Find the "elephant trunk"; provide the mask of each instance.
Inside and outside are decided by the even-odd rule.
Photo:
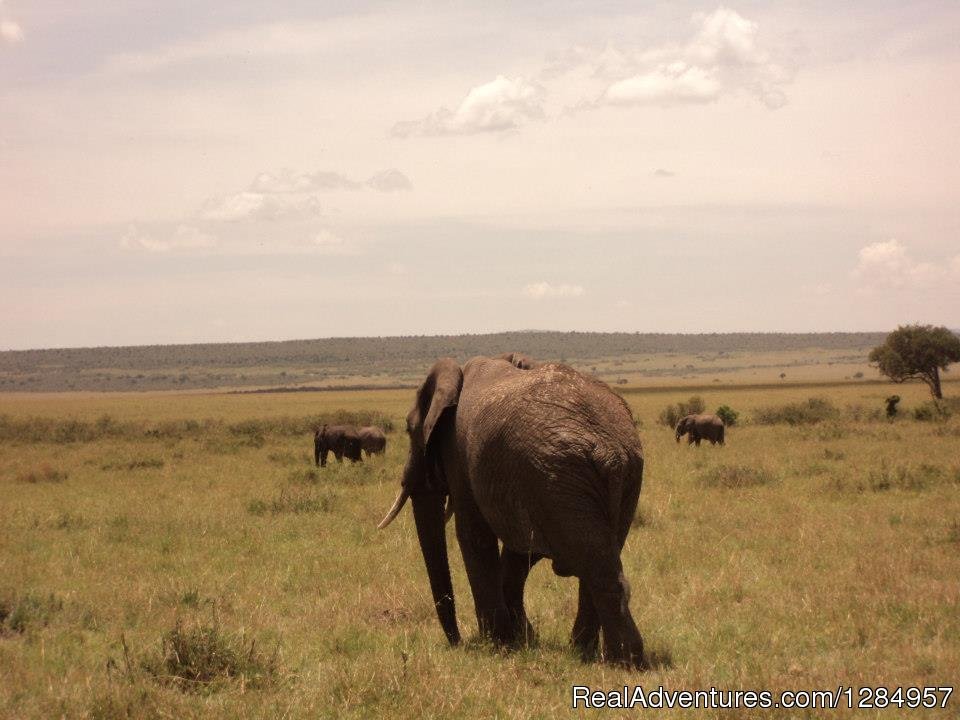
[[[419,541],[424,560],[439,621],[448,640],[451,645],[459,644],[461,639],[457,624],[446,542],[444,505],[445,495],[441,493],[425,493],[412,496],[413,511]]]

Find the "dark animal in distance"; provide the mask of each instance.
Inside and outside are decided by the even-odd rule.
[[[314,450],[315,462],[317,466],[325,466],[328,452],[332,452],[339,463],[345,456],[353,462],[362,461],[361,446],[361,440],[356,427],[348,425],[324,425],[315,432],[314,441]]]
[[[688,444],[695,444],[699,446],[702,439],[709,440],[711,444],[717,444],[724,445],[724,423],[718,416],[711,414],[693,414],[683,417],[678,423],[676,429],[676,441],[679,442],[682,435],[688,434]]]
[[[368,457],[374,454],[384,454],[386,445],[386,436],[380,428],[372,426],[359,427],[358,433],[361,443],[361,447]]]
[[[623,400],[602,383],[561,364],[543,364],[523,371],[504,358],[474,357],[461,368],[454,359],[438,359],[421,385],[406,422],[411,446],[397,499],[378,527],[389,525],[409,498],[439,621],[450,644],[460,643],[445,535],[445,503],[449,498],[456,525],[456,533],[472,591],[480,634],[504,645],[532,639],[533,631],[524,610],[523,591],[530,568],[542,558],[551,558],[555,574],[579,578],[579,601],[571,641],[585,658],[596,654],[602,629],[605,660],[640,667],[645,665],[642,640],[629,609],[630,589],[619,557],[635,514],[642,482],[643,454],[630,411]]]
[[[886,418],[894,418],[898,412],[897,404],[899,403],[901,398],[897,395],[892,395],[885,399],[886,405]]]

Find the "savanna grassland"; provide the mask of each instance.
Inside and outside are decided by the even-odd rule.
[[[533,717],[584,716],[715,717],[719,711],[571,711],[571,684],[607,689],[636,684],[673,689],[807,689],[868,686],[956,686],[960,668],[960,416],[919,421],[911,413],[929,397],[924,386],[855,381],[737,386],[708,378],[697,390],[709,411],[724,403],[740,412],[740,424],[728,430],[726,448],[678,444],[657,418],[666,405],[688,399],[690,387],[619,386],[639,422],[647,460],[640,509],[622,557],[633,588],[632,609],[656,666],[644,674],[580,660],[566,647],[576,605],[576,581],[555,577],[545,562],[531,572],[526,601],[540,640],[535,648],[503,652],[472,639],[456,650],[447,648],[434,613],[409,510],[384,532],[375,527],[395,496],[407,447],[401,421],[412,399],[410,390],[237,395],[217,392],[0,394],[0,718]],[[314,470],[309,425],[321,416],[364,419],[389,427],[387,456]],[[476,636],[472,602],[451,526],[448,530],[461,627],[467,639]],[[960,699],[955,693],[947,709],[862,711],[864,717],[955,717]],[[832,711],[768,711],[734,717],[830,717]],[[883,397],[900,393],[902,414],[892,422],[881,417]],[[797,402],[794,414],[769,411]],[[828,406],[806,404],[810,397],[827,398]],[[947,396],[960,394],[958,383],[947,383]]]

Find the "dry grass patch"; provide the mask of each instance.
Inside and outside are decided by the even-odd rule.
[[[145,654],[139,662],[140,668],[158,682],[171,685],[185,692],[212,692],[232,683],[238,683],[245,688],[257,688],[272,683],[279,676],[278,649],[268,656],[258,649],[255,639],[248,640],[244,632],[230,633],[223,631],[217,623],[185,627],[179,620],[174,627],[162,636],[159,652]],[[125,661],[129,654],[124,646]]]
[[[262,516],[268,513],[274,515],[289,513],[296,514],[330,512],[333,506],[333,497],[328,493],[319,493],[310,489],[283,488],[276,497],[270,500],[254,499],[247,504],[248,513],[258,516]]]
[[[765,485],[774,482],[776,478],[775,474],[763,467],[740,464],[721,464],[707,469],[701,472],[698,477],[699,482],[702,486],[729,489],[735,489]]]
[[[46,595],[29,592],[17,595],[11,592],[0,595],[0,636],[25,633],[30,627],[42,627],[47,626],[54,615],[63,609],[63,600],[52,594]]]
[[[16,477],[17,482],[34,484],[39,483],[57,483],[64,482],[68,477],[68,473],[58,469],[46,463],[45,463],[36,468],[19,473]]]

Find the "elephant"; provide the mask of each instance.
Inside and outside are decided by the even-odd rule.
[[[408,498],[412,500],[413,516],[439,622],[451,646],[460,642],[444,527],[452,513],[473,597],[480,635],[504,646],[533,640],[533,630],[524,611],[523,593],[528,573],[539,559],[550,558],[556,575],[579,578],[579,605],[570,640],[585,659],[596,655],[602,628],[604,660],[646,668],[642,639],[629,609],[630,587],[619,558],[637,508],[644,467],[643,451],[628,405],[604,384],[562,364],[544,364],[524,371],[502,358],[474,357],[462,367],[451,358],[438,359],[421,385],[406,420],[410,446],[397,499],[378,527],[383,529],[398,515]]]
[[[359,427],[358,434],[360,439],[361,447],[366,453],[368,457],[374,454],[384,454],[386,445],[386,439],[385,435],[381,429],[373,426]]]
[[[725,428],[723,422],[718,416],[711,414],[693,414],[683,417],[678,423],[676,429],[676,440],[678,444],[682,435],[688,434],[688,444],[695,444],[699,446],[702,439],[707,439],[712,444],[724,445]]]
[[[344,456],[353,462],[362,461],[361,448],[361,439],[356,428],[349,425],[324,425],[315,432],[314,440],[315,462],[317,466],[326,466],[327,455],[328,451],[332,451],[338,462],[342,462]]]
[[[507,352],[496,357],[511,363],[515,367],[524,370],[532,369],[538,365],[529,356],[516,352]]]

